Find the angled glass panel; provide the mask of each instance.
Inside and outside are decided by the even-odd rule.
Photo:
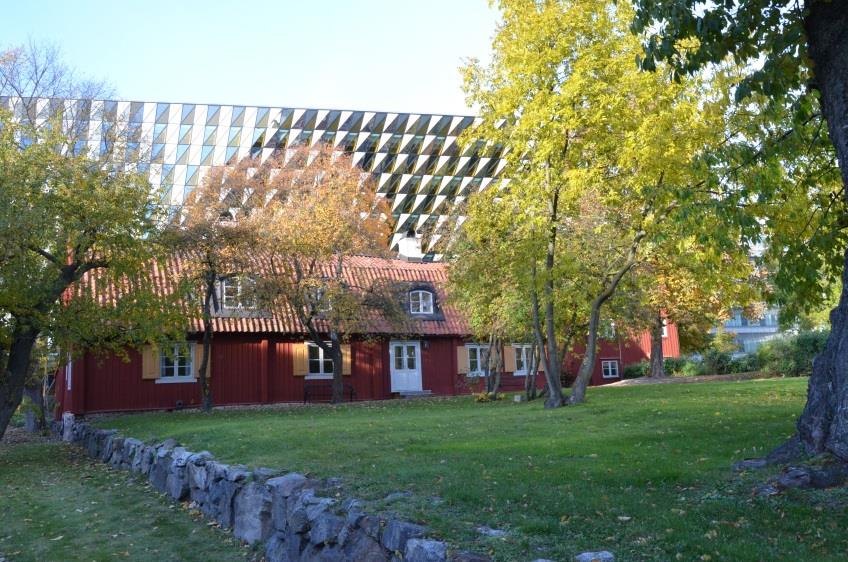
[[[164,103],[158,103],[156,110],[156,118],[155,122],[158,124],[166,124],[168,123],[170,104]]]
[[[317,124],[315,128],[325,130],[332,130],[334,131],[338,129],[341,111],[337,110],[332,110],[327,113],[320,123]]]
[[[217,126],[206,126],[204,132],[204,138],[203,145],[215,145],[216,141],[217,133]]]
[[[238,147],[228,147],[226,151],[226,159],[225,157],[226,164],[231,165],[236,163],[236,159],[238,151]]]
[[[192,136],[192,125],[188,124],[182,124],[180,128],[178,140],[178,144],[190,144]]]
[[[402,139],[402,134],[393,134],[387,142],[380,148],[379,152],[384,153],[397,153],[400,147]]]
[[[144,103],[140,102],[131,102],[130,107],[129,123],[142,123],[144,116]]]
[[[385,123],[387,117],[387,113],[376,113],[364,126],[362,129],[362,132],[369,132],[382,133]]]
[[[191,186],[197,186],[199,179],[199,166],[195,165],[188,165],[186,171],[186,185]]]
[[[255,122],[255,127],[259,128],[263,128],[268,127],[269,115],[270,110],[266,107],[261,107],[257,109],[256,121]]]
[[[232,112],[231,127],[239,127],[243,126],[244,122],[245,106],[234,106]]]
[[[220,112],[220,105],[210,105],[207,109],[207,113],[206,126],[216,126],[219,124]]]
[[[158,123],[154,125],[153,143],[165,143],[166,140],[167,124],[158,124]]]
[[[364,118],[364,112],[353,112],[348,118],[342,125],[339,129],[343,131],[359,132]]]
[[[238,147],[240,143],[241,134],[242,128],[240,127],[231,127],[229,133],[228,147]]]
[[[181,125],[189,125],[193,124],[194,120],[195,112],[195,104],[187,104],[182,106]]]
[[[176,164],[187,164],[189,146],[180,144],[177,148],[176,159]]]
[[[388,124],[384,130],[385,133],[393,133],[402,134],[405,132],[406,128],[409,118],[409,114],[401,114],[396,116],[396,117],[392,122]]]
[[[439,136],[446,136],[449,132],[450,125],[452,118],[451,116],[442,116],[432,127],[428,134]]]
[[[294,125],[293,128],[300,129],[314,129],[315,127],[317,115],[317,110],[306,110],[300,117]]]
[[[431,115],[421,115],[416,121],[409,126],[406,132],[408,134],[418,135],[422,135],[426,134],[428,124],[430,120]]]
[[[275,124],[271,124],[276,126],[281,129],[288,129],[292,128],[293,116],[293,109],[282,109],[279,123]]]
[[[458,136],[469,127],[473,124],[474,117],[465,117],[449,132],[449,136]]]
[[[201,153],[201,158],[200,165],[212,165],[213,158],[214,152],[214,146],[207,146],[202,146]]]

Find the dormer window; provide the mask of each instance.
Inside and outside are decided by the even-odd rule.
[[[222,280],[222,305],[224,309],[235,310],[256,310],[255,281],[247,277],[234,277]]]
[[[410,313],[415,314],[433,314],[433,293],[425,290],[414,290],[409,293]]]

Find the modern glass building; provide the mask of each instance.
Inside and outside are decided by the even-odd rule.
[[[325,143],[352,155],[353,164],[375,177],[379,195],[389,199],[396,224],[392,247],[410,231],[433,230],[444,221],[452,205],[462,201],[470,194],[488,187],[497,178],[504,165],[499,150],[480,142],[461,147],[457,141],[460,134],[475,125],[476,118],[469,116],[321,109],[118,101],[105,100],[74,102],[58,100],[64,104],[84,104],[74,108],[75,119],[88,124],[81,138],[90,150],[98,150],[105,132],[116,125],[135,131],[130,148],[138,151],[153,186],[164,190],[166,204],[179,205],[188,193],[198,185],[211,167],[232,164],[250,155],[263,161],[275,152]],[[38,100],[39,112],[49,113],[57,100]]]

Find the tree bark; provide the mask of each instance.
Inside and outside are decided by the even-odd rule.
[[[211,354],[211,347],[213,334],[212,313],[211,309],[215,288],[215,282],[216,274],[211,274],[206,282],[206,288],[204,297],[203,316],[204,331],[202,340],[203,350],[201,363],[198,370],[198,378],[200,383],[202,399],[202,407],[203,411],[207,412],[211,411],[213,404],[213,400],[211,388],[207,375],[209,362]]]
[[[7,363],[5,376],[0,378],[0,440],[4,435],[12,416],[22,401],[26,379],[30,365],[32,351],[40,331],[32,326],[25,326],[17,325],[14,330]]]
[[[539,351],[540,361],[546,382],[546,398],[544,404],[545,409],[561,407],[564,403],[562,396],[562,388],[558,365],[552,362],[550,356],[546,353],[545,338],[543,334],[541,326],[540,309],[537,292],[534,288],[531,292],[533,323],[535,338]],[[535,284],[535,265],[533,268],[533,278]]]
[[[649,376],[653,378],[663,378],[667,375],[664,369],[663,342],[663,336],[664,320],[660,312],[658,312],[651,328],[651,345],[650,368]]]
[[[534,400],[537,396],[536,379],[539,364],[538,355],[538,347],[535,339],[531,346],[530,353],[528,357],[528,365],[525,366],[527,370],[525,380],[525,396],[528,401]]]
[[[797,423],[798,439],[808,454],[831,453],[848,462],[848,346],[848,250],[845,250],[842,291],[838,306],[831,313],[832,330],[825,348],[814,360],[812,374],[809,381],[807,403]],[[823,115],[827,122],[830,137],[835,147],[844,186],[848,187],[848,55],[848,0],[834,0],[830,2],[808,1],[809,13],[804,23],[815,79],[814,87],[819,90]],[[848,198],[848,188],[844,191]]]
[[[333,330],[330,333],[330,353],[333,363],[333,370],[332,393],[331,402],[334,404],[342,403],[344,400],[343,363],[341,347],[341,340],[337,331]]]

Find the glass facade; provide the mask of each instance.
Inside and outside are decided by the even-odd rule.
[[[504,164],[499,149],[478,142],[462,148],[457,141],[459,135],[475,124],[476,118],[467,116],[297,108],[240,106],[101,100],[67,101],[63,103],[74,110],[77,121],[83,120],[84,136],[75,150],[95,152],[106,149],[102,134],[114,127],[133,131],[131,153],[141,160],[139,168],[147,173],[151,184],[165,194],[163,203],[178,206],[212,167],[233,164],[248,155],[264,161],[277,151],[328,143],[338,150],[352,154],[353,164],[374,177],[379,195],[388,199],[396,225],[392,246],[409,231],[438,225],[454,203],[460,203],[470,194],[485,188],[498,178]],[[39,108],[50,114],[50,99],[39,100]],[[5,98],[0,103],[14,106],[13,99]]]

